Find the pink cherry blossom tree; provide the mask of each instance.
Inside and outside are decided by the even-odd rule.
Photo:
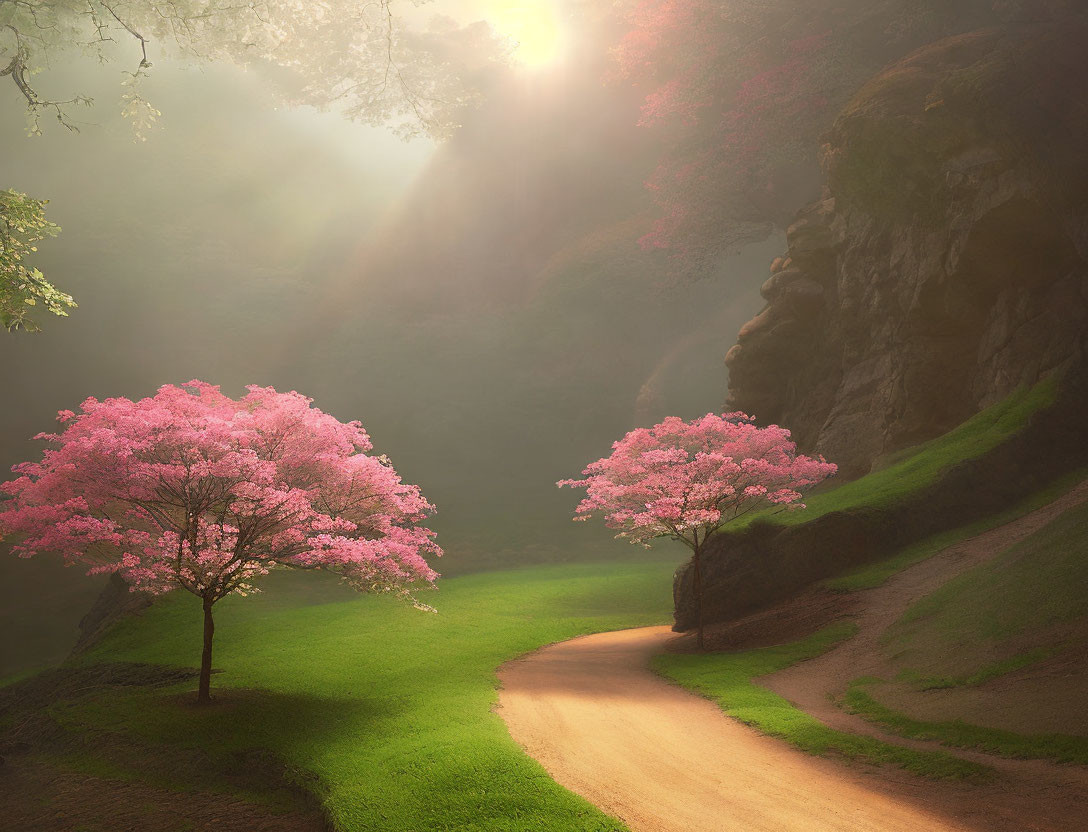
[[[395,592],[412,599],[412,587],[433,585],[437,576],[424,557],[441,555],[432,531],[419,524],[434,510],[414,485],[404,484],[386,457],[370,455],[372,443],[359,421],[343,423],[312,406],[312,399],[252,385],[240,400],[225,396],[218,387],[194,380],[183,386],[165,385],[154,396],[137,401],[121,398],[84,400],[80,413],[60,412],[61,432],[34,437],[51,443],[41,461],[19,464],[13,470],[21,476],[0,486],[9,499],[0,505],[0,531],[20,536],[13,550],[24,558],[47,551],[90,567],[90,573],[118,572],[134,589],[160,594],[180,587],[203,599],[204,633],[198,701],[209,702],[214,604],[227,595],[250,593],[252,580],[279,566],[334,571],[359,591]]]
[[[588,494],[576,508],[575,520],[585,520],[599,512],[604,515],[607,527],[619,530],[617,537],[648,546],[649,540],[665,537],[680,541],[691,549],[696,609],[698,647],[704,647],[702,612],[702,558],[707,542],[736,518],[765,507],[793,510],[804,508],[801,493],[835,474],[835,464],[797,454],[789,432],[775,425],[760,428],[744,413],[710,414],[689,422],[673,416],[652,427],[635,429],[613,444],[612,454],[589,465],[583,472],[584,479],[559,481],[558,485],[585,488]]]

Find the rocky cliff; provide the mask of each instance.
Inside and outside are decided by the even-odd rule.
[[[1083,442],[1088,401],[1088,118],[1088,24],[1083,13],[1070,15],[1061,23],[1028,23],[959,35],[922,48],[876,75],[857,92],[825,137],[823,198],[804,208],[787,231],[787,251],[773,262],[761,292],[767,304],[742,330],[725,360],[731,372],[727,406],[791,428],[800,447],[838,463],[844,479],[864,475],[899,450],[945,433],[1015,390],[1056,374],[1061,390],[1059,405],[1030,419],[1029,427],[990,453],[948,465],[935,482],[890,507],[833,511],[789,527],[760,523],[713,540],[703,558],[704,617],[707,622],[728,620],[779,602],[814,582],[941,532],[999,512],[1060,474],[1088,463],[1088,446]],[[695,625],[691,567],[678,569],[674,586],[676,630]]]
[[[744,327],[726,359],[732,378],[727,406],[791,428],[800,446],[837,462],[846,477],[866,473],[882,455],[941,434],[1019,386],[1032,383],[1083,355],[1088,323],[1088,28],[1076,15],[1059,24],[1024,25],[957,36],[919,50],[869,81],[840,115],[825,140],[823,198],[802,210],[787,233],[788,251],[775,261],[761,291],[767,306]]]

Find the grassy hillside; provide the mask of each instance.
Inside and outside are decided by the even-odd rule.
[[[1080,469],[1057,479],[1046,487],[1006,510],[961,527],[944,532],[903,548],[890,557],[867,564],[859,568],[823,582],[824,587],[841,592],[850,592],[878,587],[895,574],[912,565],[926,559],[951,546],[1016,519],[1046,505],[1071,489],[1088,476],[1088,469]]]
[[[495,667],[541,645],[591,632],[667,622],[673,560],[643,563],[530,568],[445,580],[440,591],[425,598],[439,609],[437,616],[417,611],[386,597],[367,597],[317,604],[276,591],[246,599],[228,599],[218,606],[213,694],[219,700],[205,711],[189,706],[193,683],[167,688],[120,688],[52,705],[48,713],[70,734],[88,738],[78,760],[51,760],[120,777],[145,777],[136,756],[110,758],[97,751],[118,745],[108,739],[121,735],[129,746],[199,749],[224,768],[260,748],[273,753],[320,797],[331,820],[341,830],[512,830],[543,829],[614,831],[623,827],[553,782],[510,738],[499,717],[490,711],[495,701]],[[142,662],[192,667],[199,659],[200,617],[196,600],[178,593],[116,629],[83,663]]]
[[[980,457],[1005,442],[1024,428],[1033,414],[1054,404],[1058,394],[1058,380],[1052,377],[1030,388],[1022,388],[999,402],[980,412],[950,432],[921,445],[904,450],[883,462],[883,467],[855,480],[814,493],[805,500],[807,507],[804,511],[755,513],[739,519],[725,528],[730,532],[740,531],[757,520],[778,525],[793,525],[810,522],[818,517],[837,511],[889,508],[938,481],[942,472],[951,465]]]
[[[1088,679],[1088,603],[1082,590],[1088,583],[1088,507],[1072,510],[1030,538],[915,604],[885,638],[885,646],[900,672],[895,680],[853,679],[840,704],[897,734],[1010,755],[1083,762],[1088,754],[1087,725],[1077,704]],[[799,641],[745,652],[660,657],[655,667],[669,678],[716,701],[728,714],[809,752],[893,764],[930,776],[962,776],[978,772],[972,764],[830,729],[755,681],[759,677],[821,653],[850,635],[851,622],[840,620]],[[954,465],[983,456],[1024,431],[1033,414],[1051,407],[1057,400],[1057,379],[1015,393],[943,436],[895,455],[869,475],[810,496],[807,511],[748,517],[730,528],[740,532],[756,519],[775,525],[801,525],[834,512],[866,511],[869,517],[899,512]],[[1078,485],[1088,473],[1083,468],[1064,475],[997,512],[903,545],[905,530],[893,525],[889,534],[867,541],[874,554],[882,541],[888,547],[883,556],[822,581],[822,588],[846,594],[876,588],[903,570],[954,545],[1042,508]],[[1014,677],[1022,684],[993,692]]]
[[[891,646],[909,641],[939,642],[948,647],[960,648],[981,643],[995,646],[1031,631],[1041,633],[1050,627],[1088,616],[1088,595],[1083,591],[1088,585],[1088,506],[1081,505],[1066,512],[1042,529],[987,563],[947,583],[934,593],[913,605],[889,635]]]
[[[884,705],[868,689],[880,683],[880,679],[862,677],[852,681],[843,699],[843,706],[851,712],[859,714],[889,731],[911,739],[936,741],[948,746],[981,750],[997,755],[1018,758],[1048,759],[1064,763],[1088,764],[1088,738],[1058,733],[1039,733],[1027,734],[977,725],[958,718],[938,720],[916,719]]]
[[[1037,756],[1088,762],[1088,720],[1080,707],[1088,677],[1088,605],[1088,504],[1070,509],[1032,535],[915,603],[885,635],[884,648],[898,671],[893,679],[856,679],[846,699],[849,707],[903,735],[935,737],[949,744],[982,747],[1013,756]]]

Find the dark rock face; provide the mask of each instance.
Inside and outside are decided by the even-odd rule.
[[[1088,29],[1080,16],[1062,24],[963,34],[920,50],[870,81],[842,113],[826,139],[824,198],[802,210],[787,234],[788,254],[776,260],[762,291],[768,306],[744,327],[726,359],[732,378],[727,406],[790,427],[802,449],[822,453],[850,477],[867,472],[879,456],[939,435],[1023,384],[1031,384],[1084,353],[1088,328],[1088,159]]]

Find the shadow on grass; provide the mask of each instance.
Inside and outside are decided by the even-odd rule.
[[[336,699],[312,694],[225,687],[214,690],[211,705],[196,705],[194,672],[124,662],[52,670],[5,689],[0,698],[0,751],[9,767],[45,763],[57,772],[89,776],[116,783],[136,784],[174,792],[227,795],[271,812],[319,812],[327,787],[306,765],[318,749],[373,726],[395,713],[388,700]]]

